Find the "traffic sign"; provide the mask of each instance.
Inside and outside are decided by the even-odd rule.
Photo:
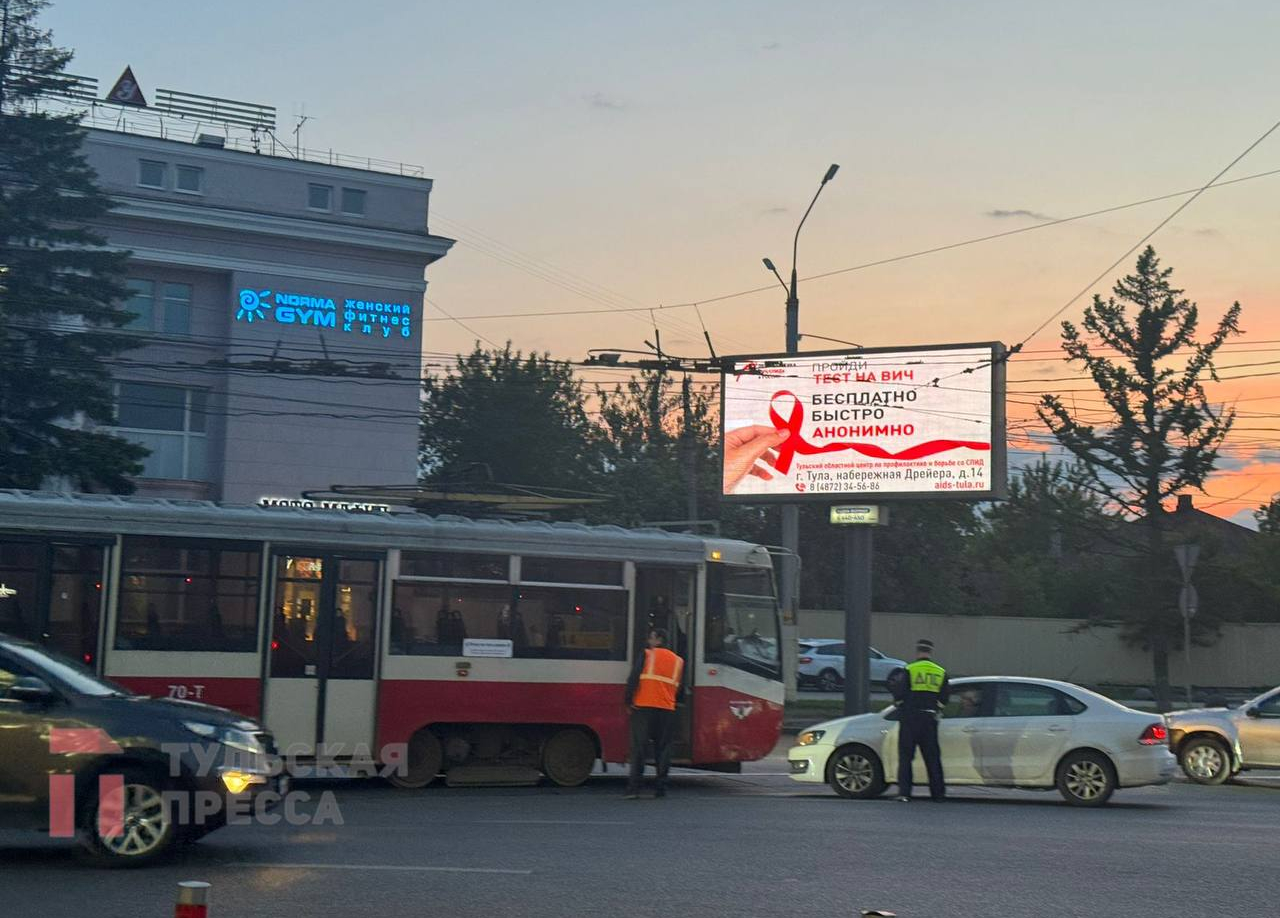
[[[1194,586],[1190,584],[1186,584],[1181,588],[1179,599],[1179,608],[1183,617],[1187,619],[1193,618],[1198,610],[1198,594]]]
[[[1181,571],[1184,583],[1189,582],[1197,561],[1201,546],[1193,544],[1182,544],[1174,547],[1174,552]]]
[[[872,505],[838,505],[831,507],[829,520],[832,525],[885,525],[888,520],[888,508]]]

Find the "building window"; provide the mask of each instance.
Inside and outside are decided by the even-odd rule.
[[[148,160],[139,160],[139,175],[138,184],[143,187],[158,189],[166,189],[166,166],[164,162]]]
[[[154,329],[155,317],[155,283],[149,280],[129,278],[126,285],[130,293],[124,304],[124,310],[134,315],[125,328],[150,331]]]
[[[324,185],[308,184],[308,209],[330,212],[332,208],[332,199],[333,187]]]
[[[342,188],[341,209],[344,214],[364,216],[366,212],[366,192],[358,189]]]
[[[131,278],[126,281],[129,295],[124,304],[124,310],[134,315],[126,327],[131,330],[142,331],[161,331],[172,334],[189,334],[192,296],[192,285],[180,283],[160,283],[145,279]]]
[[[175,189],[181,192],[199,194],[203,193],[203,168],[184,165],[177,165],[175,176]]]
[[[163,287],[162,326],[164,332],[174,334],[189,334],[192,291],[191,285],[179,283],[165,283]]]
[[[147,650],[217,652],[253,652],[257,645],[260,554],[250,546],[231,545],[212,547],[207,543],[156,537],[124,537],[120,595],[114,647],[119,650]]]
[[[137,382],[122,382],[117,385],[117,433],[148,448],[151,452],[143,461],[142,478],[179,480],[207,480],[207,391]]]

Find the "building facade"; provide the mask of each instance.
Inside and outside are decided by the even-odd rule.
[[[422,371],[425,268],[446,254],[453,241],[430,233],[427,221],[432,180],[404,167],[352,167],[226,147],[219,138],[193,133],[193,142],[94,128],[86,138],[85,155],[117,207],[97,229],[113,247],[130,250],[127,310],[137,316],[126,330],[138,344],[118,359],[114,372],[120,434],[152,450],[137,484],[139,494],[250,503],[343,484],[412,484],[417,478],[419,381]]]

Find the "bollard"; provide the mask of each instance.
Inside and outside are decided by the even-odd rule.
[[[185,881],[178,884],[178,897],[175,907],[174,918],[207,918],[208,912],[207,902],[210,884],[206,882],[194,881]]]

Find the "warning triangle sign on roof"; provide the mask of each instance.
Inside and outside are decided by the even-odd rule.
[[[133,74],[130,66],[127,66],[107,96],[106,101],[117,104],[147,107],[147,102]]]

